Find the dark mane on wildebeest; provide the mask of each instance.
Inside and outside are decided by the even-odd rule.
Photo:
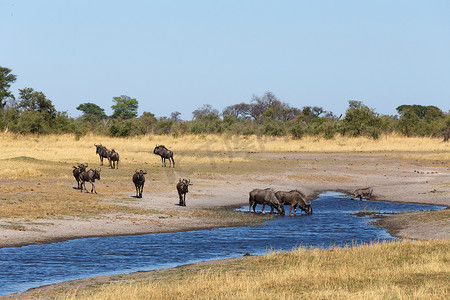
[[[145,179],[144,175],[148,173],[147,172],[142,170],[139,171],[136,169],[134,174],[133,175],[132,180],[135,185],[136,191],[136,198],[142,198],[142,194],[145,181]]]
[[[107,148],[101,144],[100,145],[94,144],[94,145],[96,148],[96,154],[98,154],[100,158],[100,165],[103,165],[103,158],[108,158],[109,154]]]
[[[169,159],[169,168],[171,164],[173,168],[175,164],[173,157],[173,152],[165,147],[164,145],[156,145],[153,152],[154,154],[159,155],[161,156],[162,164],[163,167],[166,167],[166,159]]]

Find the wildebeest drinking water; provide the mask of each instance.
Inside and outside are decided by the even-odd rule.
[[[264,209],[264,208],[266,204],[273,208],[277,209],[278,213],[283,214],[285,213],[284,208],[284,207],[279,201],[275,195],[275,194],[274,190],[270,188],[265,188],[267,189],[256,189],[252,190],[249,194],[249,212],[251,212],[251,208],[253,207],[253,211],[256,212],[255,209],[257,204],[261,204],[263,205],[262,210],[263,213]]]
[[[85,171],[81,172],[79,176],[81,183],[81,192],[83,192],[83,186],[87,193],[88,192],[86,188],[85,183],[86,181],[90,182],[92,187],[91,190],[91,194],[93,191],[97,194],[94,183],[96,179],[100,180],[100,173],[101,169],[99,170],[94,170],[90,169],[89,171]]]
[[[370,187],[368,187],[366,188],[356,189],[351,196],[351,200],[355,199],[353,198],[357,198],[359,197],[361,201],[362,199],[363,198],[370,199],[372,195],[373,191],[374,190]]]
[[[107,158],[108,159],[109,150],[101,144],[100,145],[94,144],[94,145],[96,148],[96,154],[98,154],[100,158],[100,165],[103,165],[103,158]]]
[[[136,191],[136,197],[138,198],[142,198],[142,194],[145,181],[145,179],[144,175],[148,173],[147,172],[142,170],[138,171],[139,170],[135,170],[135,172],[133,175],[132,180],[135,185]]]
[[[162,166],[166,167],[166,159],[169,159],[169,166],[170,168],[171,163],[173,168],[175,164],[173,157],[173,153],[172,151],[167,149],[164,145],[156,145],[153,152],[155,153],[153,154],[159,155],[161,156],[162,164]]]
[[[73,175],[75,178],[77,182],[77,188],[80,189],[81,189],[81,184],[79,176],[83,171],[86,171],[86,167],[88,167],[88,163],[84,163],[86,164],[78,164],[77,163],[78,167],[73,166]]]
[[[119,154],[113,149],[107,153],[109,162],[111,168],[115,169],[116,167],[116,162],[117,164],[117,168],[118,170],[119,160]]]
[[[289,216],[293,207],[294,209],[294,215],[296,215],[296,210],[297,206],[308,214],[312,214],[312,208],[310,204],[306,201],[305,196],[304,194],[297,190],[292,190],[288,192],[283,191],[279,191],[275,193],[275,194],[277,198],[282,205],[290,205],[290,208],[288,214]]]
[[[179,205],[182,206],[186,206],[185,197],[188,192],[188,186],[191,185],[190,180],[185,179],[181,180],[181,177],[178,182],[176,187],[178,192],[179,198]]]

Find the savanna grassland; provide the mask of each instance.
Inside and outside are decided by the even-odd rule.
[[[415,242],[405,241],[387,243],[379,242],[368,245],[345,248],[336,248],[329,250],[299,248],[295,251],[240,258],[229,260],[185,266],[180,268],[155,272],[148,274],[149,278],[136,276],[132,279],[119,276],[109,278],[111,283],[97,286],[93,284],[81,290],[72,289],[52,295],[66,299],[222,299],[447,299],[450,293],[448,282],[450,271],[450,243],[443,241],[425,241]],[[38,294],[35,296],[44,296],[49,294]]]
[[[209,135],[202,136],[188,135],[179,137],[154,135],[132,138],[114,138],[89,135],[77,139],[72,135],[27,136],[8,134],[0,138],[0,243],[14,245],[11,240],[22,240],[24,244],[76,238],[73,232],[61,234],[69,223],[85,236],[134,234],[256,224],[273,217],[259,214],[240,214],[228,208],[248,204],[248,191],[256,187],[272,187],[276,189],[300,188],[312,201],[319,192],[334,190],[348,193],[357,187],[373,185],[376,200],[450,205],[450,145],[437,138],[407,138],[391,135],[378,139],[337,137],[331,140],[308,137],[299,139],[245,136]],[[449,297],[448,281],[450,273],[448,232],[450,216],[447,209],[439,212],[421,213],[387,222],[398,236],[419,239],[440,238],[432,241],[384,243],[339,249],[326,250],[301,248],[292,252],[246,257],[214,263],[201,264],[150,273],[124,275],[103,280],[89,280],[88,284],[64,284],[46,289],[41,294],[36,290],[17,297],[51,297],[99,299],[290,299],[340,299],[344,298],[377,299],[444,299]],[[101,180],[95,183],[98,194],[79,192],[71,168],[78,163],[88,163],[90,168],[101,169]],[[120,153],[119,169],[109,169],[106,162],[101,166],[93,144],[101,144]],[[187,208],[178,207],[175,185],[179,178],[190,178],[194,184],[187,197]],[[161,159],[152,153],[155,144],[163,144],[174,151],[175,168],[161,168]],[[143,199],[132,198],[135,192],[130,178],[136,169],[147,170]]]

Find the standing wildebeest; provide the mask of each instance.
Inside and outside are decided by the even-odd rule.
[[[262,210],[263,213],[264,209],[264,208],[266,204],[270,206],[272,208],[276,208],[279,214],[284,214],[284,207],[278,200],[273,189],[269,188],[265,188],[267,189],[256,189],[252,190],[249,194],[249,212],[251,212],[252,205],[253,207],[253,211],[256,212],[255,209],[257,204],[261,204],[263,205]]]
[[[98,145],[94,144],[94,145],[96,148],[96,154],[98,154],[100,158],[100,165],[103,165],[103,158],[108,158],[108,152],[107,148],[101,145],[102,144]]]
[[[93,191],[97,194],[94,183],[96,179],[100,180],[100,173],[101,169],[99,170],[94,170],[90,169],[89,171],[85,171],[81,172],[79,176],[81,182],[81,192],[83,192],[83,186],[87,193],[88,192],[85,185],[85,182],[88,181],[90,182],[92,186],[91,190],[91,194]]]
[[[166,167],[166,159],[169,159],[169,168],[172,163],[172,167],[174,167],[175,163],[173,157],[173,152],[167,149],[165,146],[161,145],[156,145],[153,152],[155,153],[153,154],[159,155],[161,156],[162,164],[162,166]]]
[[[185,197],[188,192],[188,186],[193,184],[190,183],[190,179],[188,180],[185,179],[181,180],[181,177],[178,182],[176,187],[179,195],[179,205],[182,206],[186,206]]]
[[[290,208],[288,214],[289,216],[293,207],[294,209],[294,215],[296,215],[296,210],[297,206],[308,214],[312,215],[312,208],[310,204],[305,199],[305,195],[299,191],[297,190],[293,190],[288,192],[283,191],[279,191],[275,193],[276,196],[279,201],[282,205],[290,205]]]
[[[111,168],[115,169],[116,165],[116,161],[117,163],[117,168],[118,170],[119,160],[119,154],[113,149],[107,153],[110,166],[110,168]]]
[[[86,167],[88,167],[88,163],[84,164],[78,164],[78,167],[73,166],[73,175],[75,178],[77,182],[77,188],[79,189],[81,188],[81,184],[79,176],[83,171],[86,171]]]
[[[370,199],[372,195],[373,191],[374,190],[370,187],[366,187],[368,188],[356,189],[354,192],[351,196],[351,200],[352,200],[359,197],[361,202],[363,197]]]
[[[135,170],[135,172],[132,178],[133,183],[135,184],[136,190],[136,198],[142,198],[142,194],[144,186],[145,180],[145,179],[144,175],[148,173],[147,172],[142,170],[139,171]]]

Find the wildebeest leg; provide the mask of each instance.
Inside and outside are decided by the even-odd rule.
[[[162,168],[164,165],[164,159],[161,155],[162,164]]]
[[[186,194],[184,194],[183,197],[183,206],[186,206],[185,198]]]
[[[172,167],[174,168],[175,163],[173,159],[173,157],[171,158],[172,160]]]
[[[116,167],[118,170],[119,161],[117,161],[116,163]]]
[[[294,209],[294,216],[296,216],[296,210],[297,206],[295,204]]]
[[[289,216],[293,207],[293,205],[291,205],[289,210],[288,214]]]
[[[142,198],[143,188],[144,188],[144,184],[142,184],[140,188],[140,198]]]
[[[91,181],[90,180],[91,186],[91,193],[94,191],[97,195],[97,192],[96,192],[94,183]]]
[[[263,203],[262,210],[261,212],[264,213],[264,210],[266,203]]]
[[[104,157],[100,156],[100,164],[102,167],[103,163],[103,158]]]
[[[256,213],[255,209],[256,209],[257,204],[255,201],[253,204],[253,209],[254,213]]]

